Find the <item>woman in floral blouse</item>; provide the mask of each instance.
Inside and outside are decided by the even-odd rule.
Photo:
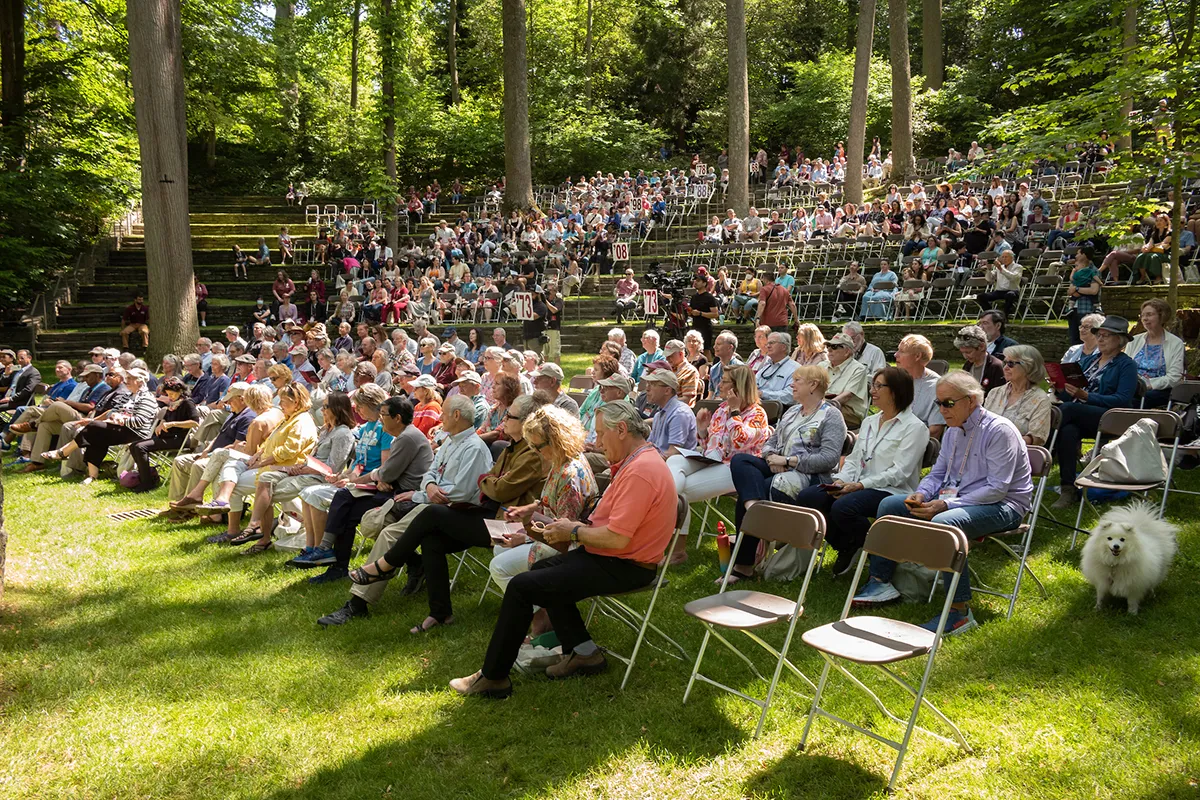
[[[574,415],[548,404],[537,409],[524,421],[523,436],[540,455],[546,478],[539,500],[529,505],[509,507],[505,521],[524,523],[525,533],[506,533],[504,544],[496,544],[490,568],[492,578],[503,591],[514,576],[528,570],[534,563],[566,551],[565,546],[544,544],[534,525],[535,514],[544,519],[583,519],[599,492],[592,470],[583,455],[584,433],[581,423]],[[543,609],[532,620],[535,635],[549,629],[548,619]]]
[[[677,492],[685,497],[689,504],[721,496],[736,491],[728,463],[737,452],[758,456],[771,433],[765,410],[760,403],[753,370],[743,365],[731,365],[723,371],[718,389],[723,402],[710,416],[705,408],[697,412],[698,448],[703,455],[675,453],[668,457],[666,463],[674,478]],[[683,526],[685,534],[689,529],[691,508]]]

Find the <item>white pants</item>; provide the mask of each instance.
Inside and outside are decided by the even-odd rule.
[[[300,500],[322,512],[328,512],[335,494],[339,491],[339,487],[323,482],[324,483],[303,488],[300,492]]]
[[[690,504],[707,500],[735,492],[730,469],[727,464],[706,464],[688,459],[676,454],[665,461],[673,477],[677,494],[682,495],[689,506],[682,529],[685,536],[690,529],[691,515]]]
[[[252,469],[245,469],[236,479],[235,485],[230,500],[230,510],[240,512],[245,509],[245,496],[255,494],[258,475],[266,468],[256,468]]]
[[[534,543],[528,543],[511,548],[500,546],[493,547],[494,556],[489,565],[490,574],[492,579],[501,590],[505,591],[509,582],[517,575],[529,570],[528,556]]]

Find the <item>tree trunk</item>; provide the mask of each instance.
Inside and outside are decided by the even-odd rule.
[[[1138,3],[1130,2],[1124,10],[1122,21],[1122,38],[1123,60],[1127,66],[1131,64],[1136,55],[1135,50],[1137,46],[1137,17]],[[1132,94],[1126,94],[1123,100],[1123,117],[1129,128],[1118,137],[1117,149],[1128,154],[1132,148],[1132,117],[1134,108]]]
[[[855,59],[848,133],[847,138],[847,160],[844,189],[845,201],[857,204],[863,203],[863,171],[870,70],[876,8],[876,0],[861,0],[857,25],[857,40],[855,46]]]
[[[502,11],[504,67],[505,187],[504,205],[506,210],[524,210],[534,207],[531,168],[528,110],[528,73],[526,47],[526,13],[524,0],[503,0]]]
[[[361,10],[361,0],[355,0],[352,21],[352,27],[350,89],[350,105],[351,109],[357,109],[358,101],[359,42]]]
[[[0,88],[0,121],[7,151],[5,161],[6,168],[12,170],[20,169],[23,165],[26,146],[25,109],[25,37],[24,27],[25,7],[24,0],[0,0]]]
[[[847,0],[847,18],[845,46],[847,50],[853,50],[856,46],[856,40],[858,23],[860,12],[860,5],[859,0]]]
[[[942,0],[922,0],[922,51],[923,73],[926,79],[926,89],[939,90],[943,83],[943,42],[942,19]]]
[[[905,180],[912,169],[913,161],[911,76],[909,54],[907,1],[903,0],[889,0],[889,38],[892,81],[892,180],[898,182]]]
[[[141,165],[141,178],[149,295],[152,305],[150,364],[168,353],[190,352],[198,335],[188,205],[188,183],[185,98],[182,65],[180,0],[127,0],[127,17],[131,81],[133,90]]]
[[[449,11],[447,57],[450,85],[450,106],[458,105],[460,97],[460,92],[457,62],[457,30],[458,4],[457,0],[449,0]]]
[[[396,152],[394,63],[395,21],[392,0],[382,0],[381,34],[379,43],[382,69],[381,84],[384,137],[384,158],[390,198],[386,229],[386,238],[389,246],[396,248],[399,238],[398,201],[399,193]]]
[[[593,67],[592,62],[593,40],[594,0],[587,0],[587,10],[585,32],[584,54],[585,72],[585,91],[587,100],[591,101],[593,89]]]
[[[750,203],[749,174],[750,145],[749,138],[749,108],[745,0],[726,0],[728,43],[728,110],[729,182],[727,196],[727,206],[743,217],[747,215]]]
[[[206,147],[206,164],[211,169],[215,167],[217,159],[216,153],[217,135],[215,124],[210,123],[209,128],[205,131]]]
[[[277,53],[277,65],[282,114],[282,125],[285,136],[293,140],[292,134],[296,129],[299,98],[298,72],[295,55],[294,26],[296,7],[296,0],[275,0],[274,41]]]

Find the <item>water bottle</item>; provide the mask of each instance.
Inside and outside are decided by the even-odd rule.
[[[723,574],[727,569],[730,561],[732,550],[729,536],[727,535],[725,526],[723,521],[718,521],[717,526],[717,544],[720,568]]]

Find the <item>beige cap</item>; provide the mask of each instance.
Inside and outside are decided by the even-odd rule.
[[[853,341],[849,335],[843,332],[839,332],[826,341],[826,347],[844,347],[853,349],[855,345]]]
[[[670,355],[674,353],[681,353],[685,351],[685,347],[683,342],[676,339],[672,339],[665,344],[663,349],[664,355]]]
[[[560,382],[564,380],[564,373],[561,367],[557,364],[550,362],[540,365],[533,373],[534,377],[539,376],[551,377]]]
[[[677,391],[679,388],[678,378],[673,371],[660,369],[643,376],[646,381],[662,383]]]
[[[466,382],[471,382],[477,384],[482,384],[481,376],[476,371],[467,371],[452,383],[456,384]]]
[[[223,400],[228,400],[234,397],[240,397],[244,395],[246,390],[252,385],[241,380],[230,385],[222,399]]]
[[[597,385],[601,387],[607,387],[620,388],[626,395],[634,390],[634,383],[631,377],[618,373],[607,378],[597,381]]]

